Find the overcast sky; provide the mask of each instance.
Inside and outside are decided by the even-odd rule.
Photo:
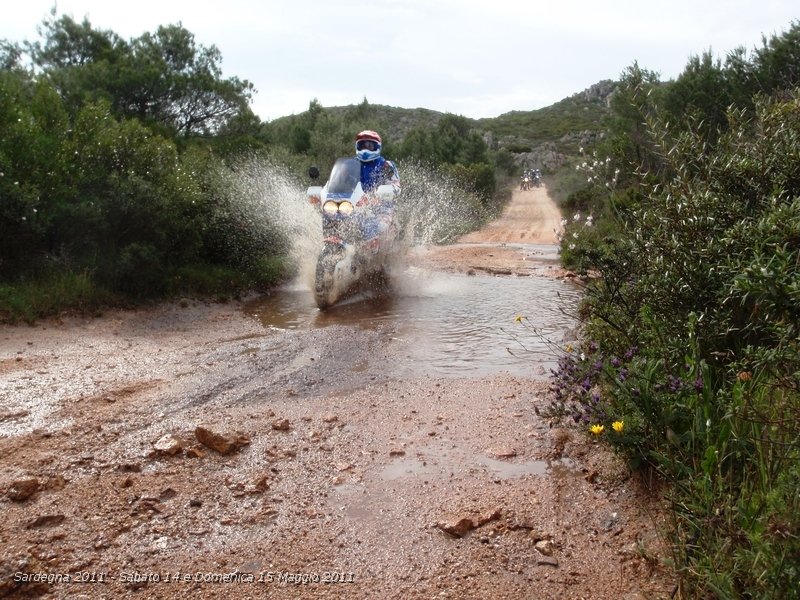
[[[709,50],[721,58],[739,45],[751,49],[761,44],[761,35],[779,34],[800,18],[798,0],[673,0],[666,2],[635,0],[576,1],[434,0],[304,0],[224,0],[212,3],[201,0],[58,0],[57,11],[81,21],[86,16],[96,29],[110,29],[127,40],[162,25],[181,23],[204,46],[216,45],[222,53],[224,75],[250,80],[257,89],[252,108],[263,120],[303,112],[314,97],[324,106],[354,105],[366,97],[370,103],[412,108],[421,107],[477,118],[492,117],[514,110],[531,110],[550,105],[603,79],[616,79],[634,61],[670,80],[682,71],[690,56]],[[0,38],[18,42],[37,39],[36,27],[54,6],[54,0],[22,0],[5,7],[0,21]]]

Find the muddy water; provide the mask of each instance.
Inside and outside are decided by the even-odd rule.
[[[259,319],[265,327],[274,330],[322,328],[337,325],[393,331],[393,341],[400,345],[399,359],[393,366],[396,376],[434,375],[455,376],[482,376],[503,371],[526,376],[545,375],[557,358],[557,348],[563,348],[575,325],[574,316],[580,293],[577,287],[565,281],[540,277],[499,277],[432,272],[410,268],[394,276],[391,289],[357,295],[323,312],[318,310],[309,291],[302,285],[287,286],[248,304],[245,310]]]

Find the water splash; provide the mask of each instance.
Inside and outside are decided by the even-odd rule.
[[[313,289],[316,261],[322,246],[321,219],[318,209],[307,201],[306,190],[311,183],[295,176],[289,168],[275,163],[266,158],[251,156],[238,161],[222,177],[238,221],[262,234],[256,237],[268,237],[268,233],[277,231],[297,272],[295,283]],[[407,251],[415,247],[444,243],[479,226],[486,213],[478,196],[465,190],[461,183],[428,166],[407,162],[398,165],[402,184],[402,192],[398,200],[396,217],[401,234],[400,241],[389,266],[391,272],[401,272],[405,269]]]
[[[476,229],[486,217],[486,210],[477,195],[466,190],[464,185],[453,177],[446,175],[432,167],[417,163],[403,163],[401,177],[403,189],[399,206],[399,219],[407,234],[410,246],[421,246],[443,244],[460,235]]]
[[[318,209],[308,202],[306,194],[307,188],[287,167],[274,163],[263,157],[251,156],[240,160],[224,175],[233,210],[238,211],[240,220],[264,236],[269,232],[277,232],[288,256],[297,271],[297,279],[310,287],[313,283],[315,264],[322,242],[321,222]]]

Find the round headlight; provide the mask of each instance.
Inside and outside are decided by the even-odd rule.
[[[354,207],[352,203],[348,201],[344,201],[339,204],[338,208],[339,212],[345,215],[348,215],[352,213],[354,209]]]
[[[331,201],[326,201],[322,207],[323,211],[327,214],[332,215],[336,214],[338,210],[338,206],[335,202]]]

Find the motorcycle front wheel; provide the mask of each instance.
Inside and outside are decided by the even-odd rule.
[[[341,293],[342,282],[336,282],[336,267],[344,255],[342,250],[333,246],[326,246],[322,251],[317,261],[315,276],[314,295],[316,303],[319,309],[323,310],[328,308],[338,300]]]

